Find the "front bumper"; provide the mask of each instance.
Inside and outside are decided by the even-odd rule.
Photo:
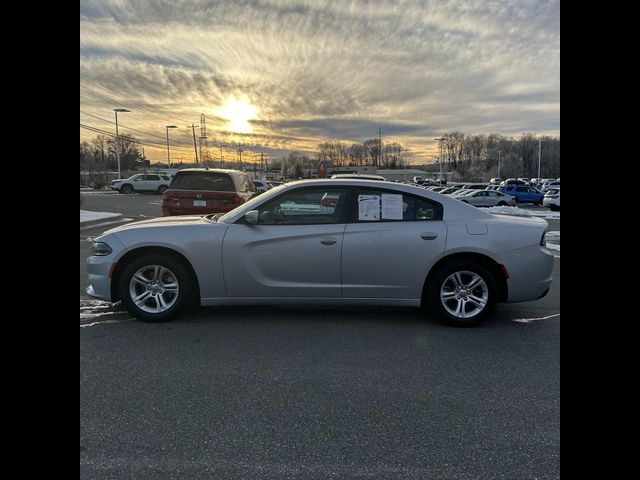
[[[109,276],[109,273],[114,262],[113,255],[112,254],[107,256],[91,256],[87,258],[87,266],[88,276],[90,284],[86,291],[87,294],[95,298],[111,302],[111,280]]]

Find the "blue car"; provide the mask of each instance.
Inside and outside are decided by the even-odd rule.
[[[544,194],[543,192],[534,187],[519,185],[510,185],[498,188],[498,191],[511,196],[515,197],[516,202],[529,202],[542,205]]]

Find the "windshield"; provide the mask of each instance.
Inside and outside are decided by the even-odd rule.
[[[226,213],[220,217],[214,220],[220,222],[225,222],[236,215],[239,210],[246,212],[250,211],[254,209],[253,207],[258,205],[278,194],[284,190],[288,185],[285,184],[275,187],[260,195],[253,198],[245,203]]]

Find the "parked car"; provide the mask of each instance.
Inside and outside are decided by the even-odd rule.
[[[247,173],[236,170],[195,168],[181,170],[176,173],[168,189],[164,193],[162,206],[163,216],[188,215],[201,215],[213,213],[227,212],[246,202],[257,194],[256,188],[251,178]]]
[[[560,211],[560,189],[549,189],[545,194],[543,200],[543,205],[548,207],[554,211]]]
[[[121,193],[128,194],[136,192],[155,192],[162,195],[168,188],[171,182],[171,178],[169,175],[153,174],[136,174],[126,179],[116,179],[111,182],[111,189],[119,191]]]
[[[468,189],[462,188],[452,193],[451,194],[452,197],[456,197],[467,195],[467,194],[472,192],[476,190],[474,189]]]
[[[519,185],[527,185],[528,183],[518,179],[512,178],[510,178],[500,183],[500,186]]]
[[[543,192],[534,187],[518,185],[511,185],[498,188],[498,191],[511,196],[515,197],[516,202],[522,202],[524,203],[529,202],[541,205],[544,196]]]
[[[112,303],[120,300],[130,313],[143,321],[158,322],[170,320],[190,304],[209,305],[289,304],[430,306],[446,323],[461,326],[477,325],[490,316],[498,302],[518,302],[536,300],[546,295],[551,285],[554,256],[545,246],[546,221],[539,218],[496,215],[422,188],[388,182],[339,179],[298,181],[269,190],[226,214],[151,219],[114,228],[93,239],[93,254],[88,259],[89,295]]]
[[[455,187],[447,187],[439,192],[437,193],[440,193],[444,195],[450,195],[457,191],[461,190],[461,187],[453,186]]]
[[[484,183],[468,183],[463,185],[462,186],[463,189],[471,189],[482,190],[486,189],[489,185],[490,184]]]
[[[383,176],[375,175],[363,174],[365,175],[357,174],[335,174],[330,177],[333,179],[355,179],[368,180],[387,181]]]
[[[272,188],[267,181],[261,180],[253,180],[253,182],[256,188],[256,190],[258,194],[263,193]]]
[[[267,180],[267,184],[272,188],[283,184],[283,182],[272,180]]]
[[[496,177],[492,178],[491,178],[489,183],[491,184],[489,185],[499,185],[503,180],[503,179]]]
[[[555,181],[548,182],[542,186],[542,191],[545,192],[551,189],[559,189],[560,187],[560,181],[558,180],[553,180]]]
[[[479,207],[503,206],[516,205],[516,201],[514,197],[498,191],[490,190],[473,190],[466,194],[455,198],[461,201]]]

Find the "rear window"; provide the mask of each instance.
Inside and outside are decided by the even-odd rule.
[[[170,185],[170,189],[197,190],[221,191],[230,192],[235,191],[234,183],[230,175],[226,173],[214,172],[178,172],[174,177]]]

